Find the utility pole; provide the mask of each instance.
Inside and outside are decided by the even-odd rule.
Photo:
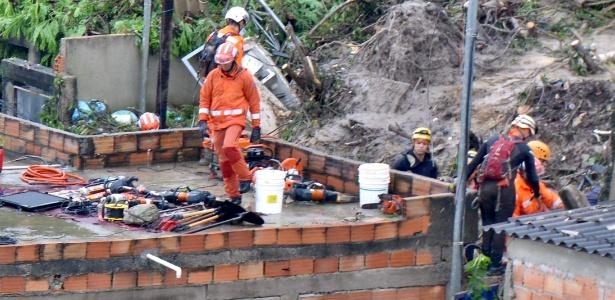
[[[166,119],[167,105],[168,87],[170,60],[170,53],[172,33],[172,18],[174,10],[173,11],[174,0],[162,0],[161,28],[160,31],[160,55],[158,75],[157,85],[156,106],[156,110],[159,114],[160,122],[160,128],[162,129],[166,128]]]
[[[461,278],[463,270],[462,263],[462,254],[463,242],[462,237],[467,175],[467,156],[470,124],[471,118],[471,102],[473,71],[474,45],[476,34],[478,0],[469,0],[465,31],[463,70],[463,89],[460,108],[461,117],[460,140],[458,154],[457,184],[455,195],[455,205],[454,226],[452,252],[451,275],[449,285],[449,292],[448,299],[453,299],[454,295],[460,291],[461,287]]]
[[[151,12],[151,0],[144,0],[144,24],[143,28],[142,49],[141,71],[140,96],[139,107],[138,107],[141,112],[145,112],[146,108],[147,82],[147,72],[148,68],[150,36]]]

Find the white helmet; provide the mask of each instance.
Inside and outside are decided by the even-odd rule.
[[[523,114],[519,115],[511,122],[511,126],[516,126],[520,128],[524,128],[529,129],[531,134],[534,135],[535,133],[536,126],[535,122],[533,118],[527,115]]]
[[[228,10],[225,16],[225,19],[230,19],[238,23],[239,23],[244,20],[245,20],[247,24],[249,17],[248,13],[244,8],[236,6],[238,7],[233,7]]]

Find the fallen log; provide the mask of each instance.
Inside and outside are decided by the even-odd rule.
[[[584,47],[582,46],[581,42],[577,39],[570,43],[570,44],[572,48],[581,58],[587,67],[588,71],[591,73],[597,73],[603,71],[603,70],[593,58],[589,51]]]

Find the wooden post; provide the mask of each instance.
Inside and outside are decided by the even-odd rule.
[[[172,32],[173,0],[163,0],[161,20],[160,39],[160,55],[158,75],[157,85],[156,106],[156,111],[158,112],[160,120],[160,128],[162,129],[166,128],[166,119],[169,75],[171,39],[172,37]]]

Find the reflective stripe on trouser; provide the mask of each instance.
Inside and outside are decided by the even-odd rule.
[[[215,150],[218,155],[220,165],[223,176],[225,191],[229,197],[235,197],[240,195],[239,190],[239,180],[251,180],[251,174],[243,157],[238,146],[238,140],[244,127],[237,125],[232,125],[222,130],[215,130],[213,134],[214,144]],[[226,155],[231,148],[236,150],[239,155],[239,160],[234,156],[232,160]]]

